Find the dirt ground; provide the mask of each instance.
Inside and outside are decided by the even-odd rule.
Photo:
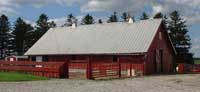
[[[188,74],[184,75],[169,75],[155,76],[151,76],[136,78],[123,79],[105,80],[86,80],[66,79],[55,79],[43,81],[22,82],[0,82],[0,92],[200,92],[200,74]]]

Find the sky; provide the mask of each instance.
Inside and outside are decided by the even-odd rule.
[[[134,16],[138,19],[144,11],[148,13],[151,17],[158,12],[163,12],[164,14],[168,14],[174,10],[178,10],[183,17],[187,22],[190,37],[191,37],[192,46],[191,51],[194,55],[196,57],[200,57],[200,4],[200,0],[0,0],[0,14],[6,14],[9,18],[11,23],[12,22],[13,22],[19,17],[23,18],[27,22],[32,24],[33,26],[38,17],[41,13],[43,13],[47,14],[50,20],[54,20],[58,25],[62,25],[66,20],[66,16],[71,13],[75,16],[80,20],[83,16],[89,13],[90,14],[95,17],[96,21],[100,18],[104,20],[108,20],[107,19],[115,10],[119,15],[123,12],[127,12]]]

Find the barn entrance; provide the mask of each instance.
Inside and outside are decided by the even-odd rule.
[[[155,58],[155,69],[156,73],[162,73],[163,71],[163,50],[161,49],[157,50],[156,49]]]
[[[87,79],[86,75],[87,77],[87,65],[88,61],[87,63],[87,58],[83,56],[71,56],[71,59],[69,61],[69,69],[68,67],[69,74],[69,78],[72,79]]]

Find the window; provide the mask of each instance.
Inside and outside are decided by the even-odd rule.
[[[36,61],[36,57],[31,57],[32,62],[33,61]]]
[[[118,61],[118,57],[117,56],[113,56],[113,61],[116,62]]]
[[[43,56],[43,61],[48,61],[48,56]]]
[[[159,39],[162,40],[162,32],[159,32]]]

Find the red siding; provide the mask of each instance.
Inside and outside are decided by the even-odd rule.
[[[146,74],[151,74],[156,73],[156,69],[155,71],[156,66],[155,61],[156,63],[156,51],[160,50],[161,48],[163,51],[163,72],[166,73],[170,73],[173,69],[173,56],[174,54],[173,49],[170,43],[170,40],[168,39],[168,35],[166,31],[164,30],[163,26],[160,26],[160,27],[150,47],[147,54],[146,65],[145,63],[146,69]],[[162,39],[159,38],[159,37],[160,31],[162,35]]]

